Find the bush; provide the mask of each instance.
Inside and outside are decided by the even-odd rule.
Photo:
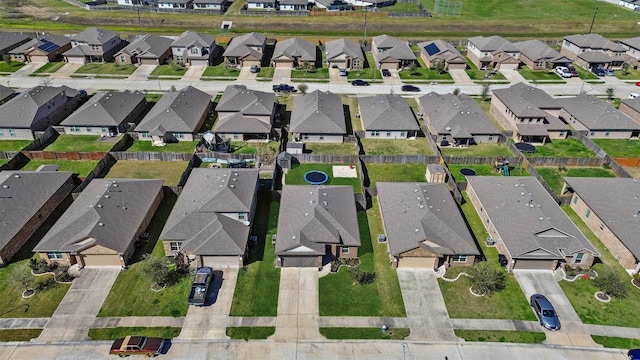
[[[612,269],[606,268],[593,280],[594,285],[600,289],[603,292],[608,295],[619,298],[626,298],[628,290],[627,284],[623,279],[619,273]]]
[[[481,262],[470,268],[469,273],[471,285],[474,292],[491,296],[494,292],[498,292],[505,289],[506,275],[503,269],[492,265],[487,262]]]
[[[361,266],[357,265],[350,268],[350,272],[354,280],[357,284],[362,285],[373,283],[375,279],[375,272],[368,272],[362,271]]]
[[[49,265],[43,260],[39,258],[31,258],[29,261],[29,266],[32,271],[33,269],[33,272],[38,274],[43,273],[49,271]]]
[[[13,269],[9,278],[13,282],[25,290],[33,289],[32,288],[34,282],[34,276],[29,272],[29,267],[24,264],[20,264]]]
[[[163,258],[152,256],[145,254],[143,257],[142,272],[154,283],[160,285],[166,284],[169,279],[169,270],[167,265]]]
[[[55,286],[56,284],[54,277],[46,275],[47,276],[42,276],[37,279],[35,287],[38,290],[44,290],[51,287]]]

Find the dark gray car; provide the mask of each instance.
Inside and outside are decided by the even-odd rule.
[[[530,303],[539,319],[541,325],[547,329],[552,330],[560,330],[561,326],[560,321],[556,312],[552,305],[544,295],[538,294],[533,294],[530,299]]]

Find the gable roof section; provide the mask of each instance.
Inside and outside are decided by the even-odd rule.
[[[0,50],[4,50],[15,47],[16,44],[21,44],[28,41],[30,38],[29,36],[24,34],[13,32],[0,32]]]
[[[558,101],[542,90],[522,83],[517,83],[508,88],[493,90],[493,95],[502,102],[515,116],[520,118],[527,117],[545,118],[546,124],[524,124],[520,123],[516,124],[518,130],[521,134],[546,136],[548,134],[547,130],[568,130],[569,126],[557,117],[543,110],[544,109],[560,109],[560,105]]]
[[[617,44],[610,40],[598,34],[592,33],[590,34],[577,34],[566,36],[565,35],[564,40],[574,44],[582,49],[587,49],[608,51],[626,51],[620,44]]]
[[[496,54],[500,52],[519,53],[520,49],[512,44],[512,43],[501,37],[496,35],[487,37],[481,36],[472,37],[467,40],[477,47],[480,51],[485,52],[489,52],[493,54]]]
[[[360,246],[360,237],[352,186],[322,186],[284,185],[282,192],[279,217],[277,229],[277,238],[275,251],[277,255],[296,254],[321,255],[325,253],[325,244],[338,244],[346,246]]]
[[[478,177],[467,177],[468,184],[476,195],[483,210],[487,215],[512,257],[523,259],[564,259],[565,255],[585,250],[597,255],[596,251],[586,238],[535,178],[514,176],[504,177]]]
[[[215,37],[202,33],[198,32],[194,32],[189,29],[181,34],[178,38],[171,43],[171,47],[183,47],[187,48],[191,47],[204,48],[212,48],[216,46],[216,41]]]
[[[2,171],[0,174],[0,249],[4,248],[22,229],[66,182],[74,175],[70,172],[46,171]]]
[[[290,124],[290,132],[297,133],[336,134],[346,134],[346,125],[342,103],[340,96],[329,92],[324,92],[316,90],[310,93],[295,97],[293,101]]]
[[[103,45],[107,43],[114,38],[119,38],[119,33],[95,27],[92,27],[70,37],[71,41],[91,45]]]
[[[154,35],[147,34],[134,41],[122,49],[118,54],[125,54],[131,56],[135,56],[139,58],[143,58],[154,59],[159,57],[169,50],[173,41],[172,39]]]
[[[137,90],[133,92],[127,90],[123,92],[98,92],[87,102],[71,115],[61,122],[61,126],[71,126],[75,125],[84,126],[119,126],[133,111],[138,106],[145,101],[145,94]]]
[[[419,126],[411,109],[404,99],[398,95],[378,95],[380,96],[363,97],[359,99],[359,109],[365,130],[419,130]]]
[[[359,44],[353,41],[343,38],[333,40],[326,43],[325,47],[326,55],[327,60],[331,60],[344,54],[348,56],[352,59],[365,59],[362,49]]]
[[[513,45],[519,49],[521,54],[533,61],[536,61],[542,59],[549,62],[571,62],[571,60],[562,55],[557,51],[553,49],[546,44],[538,40],[527,40],[513,43]]]
[[[217,106],[218,118],[213,130],[217,132],[232,133],[270,133],[272,129],[271,116],[273,114],[277,100],[275,94],[247,89],[245,85],[230,85],[226,89]]]
[[[635,38],[631,38],[620,40],[620,44],[626,45],[630,47],[631,48],[640,50],[640,37],[633,37]]]
[[[60,36],[45,34],[29,41],[17,47],[8,53],[15,54],[27,54],[36,49],[46,54],[53,52],[66,45],[70,43],[70,39],[64,36]]]
[[[12,88],[2,85],[0,85],[0,103],[4,100],[5,100],[11,97],[16,93]]]
[[[418,43],[417,45],[422,53],[432,62],[435,60],[439,60],[443,61],[447,63],[466,63],[466,60],[462,54],[458,50],[454,45],[446,41],[437,39],[439,40],[436,40]]]
[[[462,136],[462,130],[472,136],[478,134],[500,134],[501,132],[486,115],[476,102],[467,95],[463,94],[458,96],[451,94],[440,95],[434,92],[432,92],[423,96],[418,99],[422,111],[434,128],[441,134],[449,133],[455,130],[458,132],[458,137],[470,137],[468,136]]]
[[[386,60],[416,60],[415,55],[407,43],[397,38],[384,34],[372,38],[372,44],[378,49],[373,51],[378,62],[383,62]],[[377,50],[382,50],[381,52]]]
[[[167,132],[195,132],[200,119],[210,108],[212,96],[191,86],[189,86],[181,90],[165,93],[142,120],[136,128],[136,131],[150,131],[161,125]]]
[[[585,51],[578,55],[578,58],[582,59],[589,63],[593,62],[598,63],[607,63],[612,61],[612,59],[607,53],[596,51]]]
[[[574,97],[558,99],[558,101],[562,106],[574,119],[582,124],[590,130],[640,130],[640,123],[636,122],[620,111],[616,109],[607,103],[594,96],[584,94]]]
[[[316,46],[310,42],[296,37],[281,41],[276,43],[272,58],[276,59],[281,57],[285,57],[291,59],[297,58],[302,61],[316,62]]]
[[[0,127],[6,128],[9,127],[27,129],[31,127],[35,119],[40,118],[42,113],[46,110],[45,108],[49,102],[59,100],[66,103],[71,98],[77,96],[77,91],[66,86],[54,87],[37,86],[21,93],[4,104],[0,108]]]
[[[69,252],[80,251],[90,246],[97,245],[122,253],[129,247],[154,201],[161,191],[164,180],[120,179],[93,179],[62,216],[54,225],[35,248],[36,252],[54,251],[59,252]]]
[[[476,255],[480,254],[461,214],[448,189],[446,184],[409,183],[379,183],[377,185],[379,201],[388,243],[391,254],[395,256],[419,247],[423,247],[440,256],[457,254]]]
[[[251,47],[254,46],[264,46],[266,39],[266,35],[260,33],[252,32],[233,38],[228,45],[223,54],[223,56],[230,57],[244,57],[251,55],[259,59],[262,59],[263,53]]]

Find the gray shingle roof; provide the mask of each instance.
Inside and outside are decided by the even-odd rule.
[[[271,117],[274,111],[277,100],[275,94],[247,89],[245,85],[229,85],[226,89],[217,106],[218,118],[214,127],[214,131],[228,133],[270,133],[272,128]]]
[[[346,124],[341,97],[330,92],[324,92],[316,90],[310,93],[295,97],[293,101],[290,123],[290,132],[297,133],[330,134],[346,134]]]
[[[3,85],[0,85],[0,102],[5,99],[15,94],[15,91],[12,89]]]
[[[80,251],[94,245],[99,245],[123,254],[134,239],[147,213],[158,195],[161,191],[164,180],[118,179],[93,179],[57,222],[53,226],[36,247],[34,251],[42,252],[47,251],[69,252]]]
[[[359,98],[359,109],[361,117],[365,130],[418,130],[419,126],[411,109],[404,99],[400,96],[396,95],[380,95],[375,96]]]
[[[37,49],[41,51],[46,54],[48,54],[57,50],[61,47],[70,43],[70,39],[64,36],[60,36],[45,34],[29,41],[17,47],[8,53],[15,54],[27,54],[33,50]]]
[[[22,229],[50,199],[73,174],[69,172],[47,171],[2,171],[0,174],[0,249],[4,248],[10,240],[16,236]]]
[[[16,44],[22,43],[30,39],[29,35],[19,33],[11,32],[0,32],[0,51],[6,50],[6,49],[15,47]]]
[[[343,38],[330,41],[325,44],[326,59],[331,60],[343,54],[349,55],[348,56],[353,59],[365,59],[363,51],[359,44],[353,41]]]
[[[73,41],[90,45],[103,45],[107,43],[112,39],[118,37],[119,39],[119,33],[95,27],[91,27],[69,38]]]
[[[640,37],[633,37],[635,38],[631,38],[620,40],[620,43],[628,46],[635,49],[640,49]]]
[[[454,45],[446,41],[437,39],[439,40],[423,42],[417,44],[422,54],[426,56],[430,61],[439,60],[443,61],[447,63],[466,63],[466,59],[458,50]],[[428,53],[425,48],[431,45],[437,47],[438,51],[432,54]]]
[[[546,44],[538,40],[527,40],[513,43],[513,45],[519,49],[522,54],[533,61],[541,59],[551,62],[559,62],[563,61],[570,62],[572,61],[562,55],[557,51],[553,49]]]
[[[118,54],[122,53],[130,56],[134,55],[139,58],[144,58],[155,59],[167,52],[170,48],[173,41],[172,39],[154,35],[147,34],[131,43],[122,49]]]
[[[258,59],[262,59],[263,53],[256,50],[251,46],[264,46],[266,39],[266,35],[261,33],[251,32],[232,39],[225,50],[222,56],[235,57],[243,57],[248,55],[252,55],[258,58]]]
[[[501,132],[486,115],[476,102],[467,95],[463,94],[458,96],[451,94],[440,95],[434,92],[432,92],[423,96],[418,99],[421,110],[427,119],[438,132],[438,134],[449,134],[453,129],[458,128],[463,129],[471,135],[492,134],[498,134]]]
[[[302,61],[316,62],[316,46],[311,42],[295,37],[297,38],[292,38],[282,41],[276,43],[272,59],[279,58],[283,56],[292,59],[296,58]]]
[[[578,55],[578,58],[582,59],[589,63],[593,62],[598,63],[607,63],[612,61],[612,59],[607,53],[595,51],[586,51]]]
[[[200,255],[243,255],[251,226],[244,225],[243,221],[230,218],[220,213],[234,213],[243,212],[248,213],[252,210],[255,193],[258,181],[258,171],[253,169],[219,169],[195,168],[191,173],[184,188],[165,225],[161,237],[164,241],[173,240],[183,241],[182,250]]]
[[[453,198],[450,193],[446,184],[408,183],[392,183],[378,182],[376,186],[378,191],[378,197],[389,248],[392,255],[397,256],[405,252],[419,247],[423,247],[438,255],[451,255],[455,254],[476,255],[480,253]]]
[[[473,37],[468,39],[468,41],[476,46],[480,51],[485,52],[491,52],[493,55],[501,51],[508,52],[512,52],[519,53],[520,49],[505,39],[499,36],[494,35],[489,37],[479,36]]]
[[[189,30],[182,33],[177,39],[172,42],[171,47],[185,47],[194,46],[199,48],[210,47],[216,47],[216,41],[215,37],[199,32],[194,32]]]
[[[194,132],[200,130],[196,128],[200,119],[210,108],[212,96],[191,86],[189,86],[181,90],[165,93],[142,120],[136,128],[136,131],[150,131],[161,125],[167,132]]]
[[[137,106],[146,101],[145,94],[137,90],[133,92],[127,90],[123,92],[97,92],[94,96],[71,115],[61,122],[61,126],[119,126],[131,113]]]
[[[325,244],[338,244],[346,246],[360,246],[360,237],[352,186],[320,186],[286,185],[283,186],[277,230],[277,237],[275,251],[277,255],[291,254],[302,255],[320,255],[325,254]]]
[[[574,119],[581,123],[590,130],[640,130],[640,123],[633,120],[625,114],[614,108],[609,104],[594,96],[584,94],[574,97],[557,99],[567,113],[568,111]]]
[[[595,249],[542,186],[535,178],[511,176],[505,177],[474,176],[467,177],[468,185],[477,196],[483,210],[475,209],[486,213],[512,257],[522,259],[564,259],[564,254],[568,255],[584,250],[597,254]]]
[[[282,0],[278,2],[281,5],[306,5],[310,2],[307,0]]]
[[[598,34],[591,33],[593,34],[577,34],[566,36],[563,38],[581,48],[598,49],[614,51],[626,51],[620,44],[617,44],[610,40]]]
[[[631,252],[636,258],[640,260],[640,239],[638,239],[638,229],[640,225],[640,218],[638,214],[640,210],[640,183],[637,179],[625,178],[564,178],[567,183],[580,197],[587,205],[620,240]]]
[[[635,98],[633,99],[625,99],[621,100],[621,104],[625,104],[626,105],[634,111],[640,113],[640,98]],[[2,94],[0,91],[0,99],[2,98]]]
[[[46,108],[48,103],[57,101],[66,102],[71,98],[77,96],[77,91],[65,86],[58,87],[42,86],[37,86],[21,93],[4,104],[0,108],[0,127],[7,128],[17,128],[26,129],[30,128],[35,120],[44,116],[47,112]]]
[[[377,61],[382,62],[387,59],[404,60],[416,60],[415,54],[413,52],[407,42],[391,36],[384,34],[372,38],[372,43],[378,50],[385,49],[381,52],[373,50]]]

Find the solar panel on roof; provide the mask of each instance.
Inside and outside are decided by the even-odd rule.
[[[38,46],[39,49],[45,52],[50,52],[60,47],[56,44],[46,40],[42,40],[42,45]]]
[[[440,52],[440,50],[435,43],[432,43],[424,47],[425,50],[429,56],[431,56],[435,54]]]

